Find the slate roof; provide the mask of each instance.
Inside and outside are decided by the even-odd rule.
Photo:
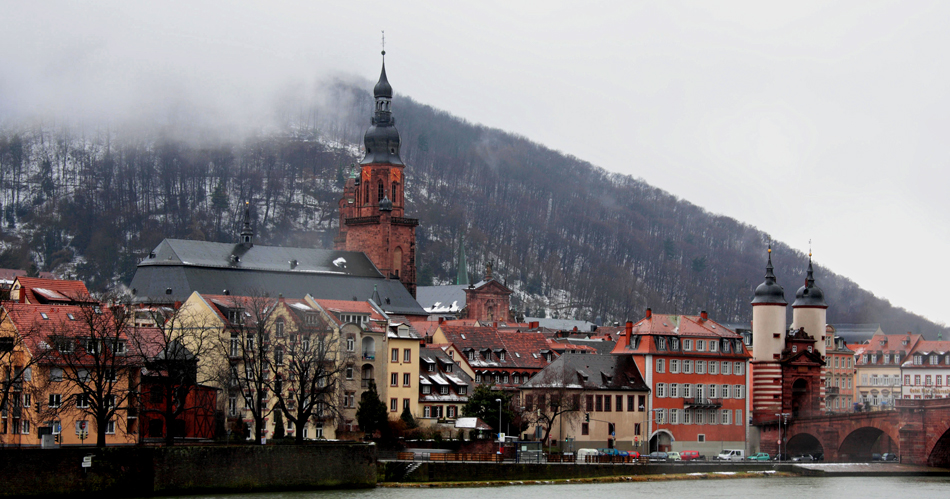
[[[594,323],[587,321],[579,320],[563,319],[545,318],[525,317],[523,322],[538,322],[540,327],[545,328],[554,329],[560,331],[571,331],[576,327],[578,332],[591,332],[591,326],[595,325]]]
[[[439,385],[450,385],[450,393],[442,396],[437,389],[433,388],[431,393],[427,394],[420,393],[420,402],[468,402],[468,396],[474,388],[473,380],[454,361],[445,351],[438,347],[422,347],[420,351],[420,385],[428,384],[434,387]],[[459,386],[466,386],[467,395],[458,395],[457,390]],[[436,371],[432,372],[428,371],[427,367],[429,363],[435,363]],[[452,365],[452,372],[445,372],[445,365]]]
[[[447,285],[445,286],[418,286],[416,292],[417,300],[422,307],[429,313],[456,313],[462,310],[466,305],[466,300],[465,289],[469,287],[466,285]]]
[[[524,384],[521,388],[530,389],[559,387],[588,390],[613,390],[650,391],[631,356],[575,354],[564,354]]]
[[[905,368],[942,369],[947,369],[950,365],[947,361],[950,356],[950,341],[942,341],[920,340],[901,366]],[[920,355],[924,356],[922,364],[913,364],[913,355]],[[938,356],[936,364],[931,364],[931,360],[929,357],[932,353]]]
[[[248,249],[240,244],[219,243],[166,239],[152,252],[155,256],[146,259],[140,263],[130,285],[138,303],[169,303],[186,300],[193,290],[203,294],[220,294],[227,289],[231,295],[253,296],[266,293],[273,297],[302,298],[308,294],[317,299],[365,301],[378,292],[381,301],[378,305],[387,313],[423,316],[428,315],[399,281],[385,279],[363,253],[303,248],[286,248],[254,245]],[[230,254],[242,252],[240,262],[230,263]],[[291,269],[291,260],[297,260],[296,268]]]
[[[866,324],[829,324],[833,329],[834,335],[843,339],[849,344],[854,344],[863,343],[871,339],[872,335],[882,332],[880,324],[876,323],[868,323]]]

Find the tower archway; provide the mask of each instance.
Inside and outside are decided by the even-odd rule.
[[[843,439],[838,451],[839,459],[845,461],[852,461],[863,462],[871,460],[872,454],[897,453],[899,449],[899,444],[892,439],[886,432],[878,428],[870,427],[863,427],[855,430],[850,433]]]

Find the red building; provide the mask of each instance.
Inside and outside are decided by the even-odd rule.
[[[628,322],[626,331],[621,334],[612,353],[619,355],[632,355],[648,385],[652,387],[649,408],[653,413],[647,435],[651,450],[697,450],[708,456],[718,454],[721,449],[745,449],[747,405],[746,397],[747,365],[751,354],[746,350],[740,335],[709,319],[705,311],[698,316],[654,314],[647,308],[646,317],[635,324]]]
[[[365,154],[360,163],[361,167],[359,172],[354,171],[346,182],[343,197],[339,200],[340,214],[340,233],[335,239],[335,249],[364,252],[384,276],[401,281],[415,298],[416,292],[415,247],[415,229],[419,220],[405,217],[405,189],[404,164],[400,157],[400,140],[391,107],[393,93],[383,64],[380,78],[374,89],[375,111],[370,126],[364,136]]]

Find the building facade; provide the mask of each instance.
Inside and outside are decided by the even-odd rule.
[[[894,409],[894,400],[901,397],[902,387],[901,365],[906,361],[909,354],[921,340],[921,336],[908,333],[899,335],[876,334],[865,344],[855,346],[855,377],[854,402],[853,406],[855,411],[873,411]]]
[[[909,353],[901,365],[902,382],[901,391],[901,398],[908,399],[925,399],[950,398],[950,341],[930,341],[921,339]]]

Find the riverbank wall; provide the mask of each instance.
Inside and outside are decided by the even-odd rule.
[[[85,448],[0,450],[0,497],[49,497],[67,494],[74,497],[132,497],[241,491],[308,490],[331,488],[367,488],[375,486],[377,481],[376,446],[358,443],[317,443],[308,445],[238,446],[188,446],[165,448],[119,447],[101,449]]]
[[[736,463],[644,464],[581,464],[559,463],[505,463],[455,462],[389,461],[380,463],[380,482],[403,482],[414,483],[437,482],[556,480],[638,475],[652,475],[694,473],[707,473],[765,471],[779,471],[797,473],[797,468],[790,464],[756,463],[750,462]]]

